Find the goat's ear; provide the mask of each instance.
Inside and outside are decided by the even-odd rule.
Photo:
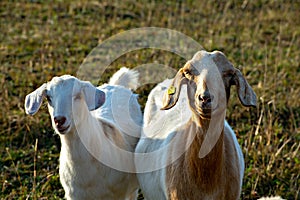
[[[229,84],[228,87],[233,84],[236,85],[239,98],[241,102],[244,106],[253,106],[255,107],[257,103],[256,96],[255,92],[253,91],[251,87],[243,76],[242,73],[231,64],[223,53],[219,51],[215,51],[211,54],[213,55],[213,59],[215,63],[218,67],[220,71],[232,71],[234,75]],[[227,97],[228,98],[229,97],[229,93],[228,92]]]
[[[177,73],[172,83],[169,87],[167,91],[164,95],[163,100],[163,108],[162,106],[161,110],[167,110],[171,108],[176,105],[177,102],[180,94],[182,84],[186,83],[186,79],[183,72],[183,71],[182,67]]]
[[[42,103],[43,99],[43,98],[45,95],[46,87],[46,83],[43,84],[43,85],[38,88],[34,91],[29,94],[25,97],[25,110],[26,114],[33,115],[38,111]]]
[[[244,106],[251,106],[256,107],[257,103],[256,95],[255,93],[242,74],[239,69],[235,69],[233,80],[235,85],[236,85],[237,89],[238,96],[241,102]]]
[[[85,84],[83,88],[83,92],[85,100],[89,110],[91,111],[97,109],[105,103],[105,93],[99,89],[95,87],[89,83],[90,84]]]

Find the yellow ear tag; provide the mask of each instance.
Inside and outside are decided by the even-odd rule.
[[[176,88],[174,86],[170,86],[168,89],[168,94],[171,95],[172,95],[176,92]]]

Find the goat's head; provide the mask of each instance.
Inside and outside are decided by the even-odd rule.
[[[43,97],[46,97],[48,102],[48,108],[51,118],[53,127],[57,133],[64,134],[68,132],[74,128],[75,124],[74,119],[74,115],[76,115],[76,123],[80,123],[80,118],[84,119],[87,112],[94,110],[100,107],[105,101],[105,93],[95,87],[89,82],[81,81],[74,77],[69,75],[65,75],[60,77],[55,77],[49,82],[44,84],[34,91],[26,96],[25,101],[25,110],[27,114],[34,115],[39,109],[42,103]]]
[[[174,79],[168,91],[165,95],[163,101],[164,106],[163,106],[162,110],[166,110],[172,108],[177,103],[180,93],[181,87],[183,84],[187,84],[188,97],[191,110],[202,118],[210,118],[212,114],[225,111],[230,93],[230,85],[237,85],[237,92],[241,103],[245,106],[256,106],[256,95],[246,80],[238,69],[234,68],[232,64],[230,63],[222,52],[216,51],[209,53],[205,51],[200,51],[195,54],[193,58],[186,63],[184,67],[179,70]]]

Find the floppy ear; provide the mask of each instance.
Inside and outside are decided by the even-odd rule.
[[[97,109],[105,103],[105,93],[91,84],[89,83],[85,83],[83,87],[83,92],[85,100],[89,110],[91,111]]]
[[[26,96],[25,99],[25,110],[26,114],[33,115],[38,111],[42,103],[43,97],[45,96],[46,84],[45,82],[44,84],[31,93]]]
[[[243,105],[246,106],[251,106],[256,107],[257,103],[256,95],[255,93],[242,74],[239,69],[235,69],[233,80],[233,81],[237,88],[237,92],[240,100]]]
[[[164,95],[163,100],[163,108],[162,106],[161,110],[167,110],[171,108],[176,105],[177,102],[180,94],[181,88],[181,87],[186,81],[187,80],[185,76],[184,75],[182,67],[177,73],[172,83],[169,87],[167,91]]]
[[[223,53],[219,51],[215,51],[211,54],[213,55],[213,59],[215,63],[218,67],[221,72],[225,72],[230,71],[230,75],[232,79],[226,84],[224,85],[227,86],[228,84],[227,93],[227,99],[228,101],[230,90],[230,85],[236,85],[239,98],[241,102],[244,106],[253,106],[255,107],[257,103],[256,96],[255,92],[253,91],[251,87],[243,76],[242,73],[231,64]],[[233,78],[232,76],[233,73]]]

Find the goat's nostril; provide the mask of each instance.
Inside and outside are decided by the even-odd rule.
[[[55,125],[60,126],[61,126],[65,123],[66,119],[66,117],[62,116],[56,116],[58,117],[54,117],[54,119]]]
[[[206,99],[206,102],[209,103],[211,102],[211,98],[210,97]]]
[[[211,102],[212,101],[214,100],[214,96],[212,95],[210,95]]]
[[[199,100],[205,103],[209,103],[212,102],[213,98],[214,98],[213,95],[208,94],[210,93],[204,93],[204,95],[199,95]]]

